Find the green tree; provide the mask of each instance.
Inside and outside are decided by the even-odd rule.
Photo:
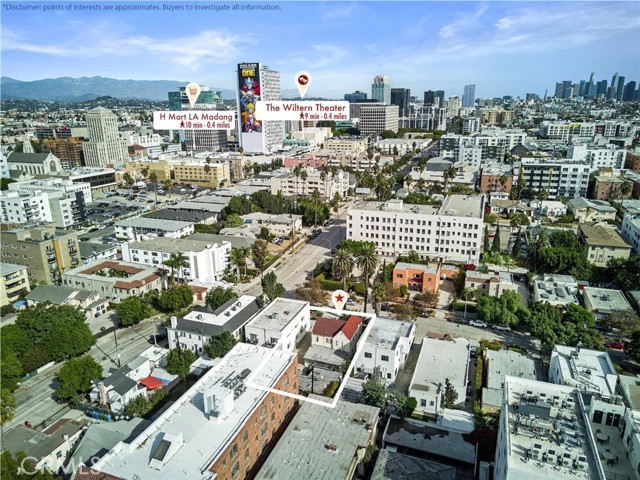
[[[163,264],[170,268],[170,274],[171,284],[175,284],[176,280],[176,271],[182,274],[182,269],[190,267],[190,263],[188,258],[182,251],[171,253],[169,257]]]
[[[488,225],[485,225],[483,241],[483,252],[489,252],[490,250],[489,228]]]
[[[205,303],[213,310],[215,310],[229,301],[229,300],[237,298],[236,292],[231,288],[226,288],[219,286],[213,288],[208,292],[206,296]]]
[[[310,278],[302,285],[298,285],[295,291],[295,295],[298,299],[309,302],[311,305],[320,306],[325,306],[327,299],[327,294],[319,280],[315,278]]]
[[[153,312],[149,305],[145,304],[140,297],[135,295],[126,298],[116,305],[115,310],[119,318],[119,323],[121,327],[127,327],[138,324],[143,320],[150,317]]]
[[[264,226],[263,225],[260,229],[259,238],[268,242],[272,240],[274,236],[271,232],[268,227]]]
[[[372,295],[374,302],[374,310],[378,316],[381,309],[382,301],[385,297],[387,293],[386,290],[385,285],[381,283],[377,283],[372,290]]]
[[[637,289],[640,284],[640,256],[636,255],[625,259],[619,258],[610,260],[607,267],[607,273],[612,278],[614,283],[621,289],[626,291]]]
[[[165,396],[165,391],[161,388],[156,390],[148,397],[143,394],[136,397],[125,406],[124,415],[132,417],[143,417],[153,410],[153,409]]]
[[[14,457],[10,451],[6,450],[0,455],[0,477],[4,480],[62,480],[61,476],[55,475],[48,469],[36,470],[35,462],[31,459],[26,457],[26,454],[22,451],[17,453]]]
[[[122,178],[127,186],[130,188],[130,192],[132,195],[133,191],[133,185],[136,183],[134,178],[133,178],[129,172],[125,172]]]
[[[375,244],[366,241],[360,248],[355,255],[356,264],[363,271],[365,283],[364,306],[364,313],[368,312],[367,311],[368,293],[370,276],[374,273],[379,264],[379,258],[375,250]]]
[[[530,223],[529,219],[527,215],[521,212],[516,212],[509,215],[510,223],[510,228],[514,229],[529,225]]]
[[[166,370],[173,375],[178,375],[183,379],[187,377],[189,373],[191,364],[193,364],[196,358],[194,352],[189,349],[179,347],[171,350],[167,355],[167,361]]]
[[[397,415],[402,418],[409,417],[411,416],[417,406],[417,400],[413,397],[408,397],[403,393],[394,389],[389,395],[390,404],[393,406]]]
[[[505,291],[497,298],[484,295],[479,298],[476,307],[476,311],[479,319],[483,320],[490,324],[495,324],[509,326],[514,326],[523,321],[528,321],[529,312],[522,305],[520,301],[520,296],[517,292],[511,291]]]
[[[385,408],[386,404],[387,392],[385,386],[374,380],[368,380],[362,383],[362,392],[361,401],[362,403],[380,408]]]
[[[233,335],[229,331],[225,331],[218,335],[211,337],[209,344],[205,345],[204,350],[207,355],[211,358],[215,358],[224,357],[235,345],[237,341]]]
[[[251,249],[248,247],[235,247],[231,249],[230,255],[230,259],[232,263],[236,266],[239,279],[240,273],[240,267],[244,267],[246,277],[246,271],[247,259],[251,253]]]
[[[278,283],[276,274],[273,271],[266,274],[261,280],[261,284],[264,294],[268,297],[270,301],[273,301],[275,298],[283,296],[286,292],[286,290],[282,284]]]
[[[225,222],[225,227],[228,228],[235,228],[239,227],[243,225],[243,221],[241,217],[234,213],[226,217]]]
[[[253,211],[253,205],[251,199],[244,196],[235,196],[231,198],[229,203],[221,212],[221,219],[224,220],[231,214],[235,214],[239,216],[246,215]]]
[[[455,408],[457,398],[459,397],[457,392],[447,377],[445,383],[442,401],[444,408],[451,409]]]
[[[252,248],[252,257],[255,267],[260,271],[262,276],[264,274],[264,270],[267,265],[268,257],[267,242],[263,240],[256,240]]]
[[[81,357],[68,360],[62,367],[57,376],[60,385],[55,391],[57,397],[61,399],[67,399],[79,397],[87,393],[92,387],[91,381],[102,378],[103,368],[89,354]]]
[[[16,406],[16,402],[15,397],[10,389],[6,388],[2,388],[0,394],[0,426],[14,417]]]
[[[626,342],[625,347],[625,353],[635,361],[640,361],[640,329],[634,329],[630,335],[630,339]]]
[[[340,247],[341,248],[337,248],[332,258],[332,272],[334,277],[342,281],[343,289],[346,289],[347,280],[352,273],[355,265],[355,262],[351,253],[348,249]]]
[[[604,317],[600,322],[600,326],[615,329],[619,339],[621,340],[626,337],[632,332],[640,328],[640,319],[636,313],[632,311],[611,313]]]
[[[191,289],[188,285],[180,285],[164,290],[159,297],[159,305],[163,310],[173,312],[185,309],[193,303],[193,293]]]
[[[514,241],[511,252],[513,257],[516,259],[520,257],[522,244],[521,236],[521,232],[519,230],[514,240]]]
[[[154,190],[154,205],[158,206],[157,205],[157,190],[158,176],[157,172],[154,171],[150,173],[149,178],[149,179],[153,186]]]
[[[23,366],[15,352],[12,350],[4,347],[0,352],[0,382],[3,389],[7,389],[12,392],[16,389],[22,375]]]
[[[494,253],[500,253],[501,249],[500,238],[500,225],[498,224],[496,228],[495,235],[493,239],[491,250]]]
[[[4,191],[7,190],[8,190],[8,185],[12,183],[14,183],[18,180],[11,178],[4,177],[0,179],[0,190]]]

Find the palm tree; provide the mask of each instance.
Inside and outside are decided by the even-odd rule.
[[[135,179],[133,178],[129,172],[125,172],[123,176],[123,179],[130,189],[130,194],[133,194],[133,190],[132,188],[135,183]]]
[[[305,168],[302,172],[301,171],[300,177],[304,183],[303,184],[303,196],[305,193],[305,189],[306,181],[308,177],[308,174]]]
[[[355,255],[355,259],[358,266],[364,273],[365,283],[364,308],[364,313],[367,313],[367,307],[369,284],[369,280],[371,275],[376,269],[379,264],[379,258],[376,252],[374,243],[365,242]]]
[[[630,181],[624,181],[620,187],[619,192],[620,190],[620,195],[621,201],[620,205],[622,206],[624,198],[626,198],[631,191],[632,189],[632,185]]]
[[[380,312],[382,301],[386,294],[386,289],[383,283],[378,283],[372,290],[372,296],[374,300],[374,309],[377,314],[381,313]]]
[[[170,190],[172,186],[172,183],[170,179],[166,179],[164,182],[164,187],[167,191],[169,197],[170,199],[171,192]]]
[[[149,178],[149,179],[152,184],[154,189],[155,205],[157,208],[157,188],[158,176],[157,172],[154,171],[150,173]]]
[[[317,227],[317,222],[318,210],[322,204],[322,197],[320,193],[317,188],[315,188],[312,193],[312,200],[314,207],[314,229],[318,228]]]
[[[445,191],[450,180],[456,177],[457,173],[457,169],[455,167],[451,166],[444,173],[444,187]]]
[[[230,256],[231,261],[236,265],[237,269],[238,278],[238,282],[240,282],[240,267],[244,265],[245,271],[245,277],[247,264],[246,260],[249,256],[251,252],[250,247],[236,247],[231,249]]]
[[[182,269],[189,267],[190,263],[186,255],[182,252],[175,252],[170,254],[170,256],[168,260],[164,262],[165,265],[170,267],[171,269],[172,284],[175,284],[175,270],[178,270],[178,272],[182,273]]]
[[[341,279],[343,284],[343,289],[346,289],[346,284],[348,276],[351,274],[355,265],[355,262],[350,252],[344,248],[338,248],[335,252],[332,259],[332,270],[334,276]]]

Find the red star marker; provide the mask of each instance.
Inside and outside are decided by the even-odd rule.
[[[336,299],[338,302],[342,302],[344,299],[344,297],[340,294],[339,293],[336,297]]]

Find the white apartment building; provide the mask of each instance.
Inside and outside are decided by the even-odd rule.
[[[349,209],[347,220],[347,239],[374,242],[378,252],[384,255],[396,256],[414,251],[424,257],[436,258],[467,263],[478,263],[482,247],[482,232],[485,198],[480,196],[449,195],[440,206],[418,205],[404,205],[402,200],[391,200],[387,202],[362,202]]]
[[[453,158],[454,162],[460,162],[468,165],[479,166],[478,160],[476,160],[478,146],[480,149],[480,162],[483,164],[490,160],[494,159],[502,161],[506,153],[519,144],[525,144],[527,136],[526,132],[519,130],[487,129],[480,133],[476,133],[469,136],[454,134],[448,134],[441,137],[439,146],[440,148],[440,156]]]
[[[561,385],[569,386],[583,392],[589,393],[605,400],[616,394],[616,387],[618,379],[617,373],[607,352],[567,346],[555,345],[551,355],[548,376],[549,382]]]
[[[109,165],[124,164],[128,158],[127,141],[119,137],[118,128],[117,116],[107,109],[102,107],[98,107],[87,112],[86,117],[89,140],[83,144],[83,150],[85,157],[85,164],[90,167],[104,167]]]
[[[246,323],[260,310],[255,297],[243,294],[240,298],[233,298],[214,311],[209,308],[196,309],[181,318],[171,316],[170,325],[167,329],[169,349],[179,348],[191,350],[198,356],[202,354],[205,346],[209,344],[212,337],[217,336],[227,331],[237,339],[241,339]]]
[[[626,154],[626,150],[615,145],[610,144],[603,146],[589,146],[584,143],[579,145],[570,145],[567,150],[567,160],[585,161],[589,162],[591,168],[591,172],[596,172],[601,168],[608,168],[621,169],[624,165]]]
[[[468,117],[463,119],[463,125],[462,130],[463,134],[472,134],[480,132],[481,128],[481,118],[472,117]]]
[[[154,235],[161,237],[176,238],[180,238],[194,233],[194,223],[181,221],[159,219],[144,217],[133,217],[115,222],[115,233],[117,238],[123,238],[127,240],[133,240],[140,241],[146,238],[150,238]]]
[[[621,228],[621,236],[631,245],[633,253],[637,255],[640,254],[640,214],[632,214],[628,213],[625,214]]]
[[[399,119],[399,107],[395,105],[369,104],[362,104],[360,108],[359,127],[361,135],[375,135],[387,130],[397,132],[399,127],[398,125]]]
[[[381,317],[377,317],[366,340],[363,348],[355,363],[356,372],[374,376],[378,372],[382,381],[389,385],[394,383],[399,371],[403,368],[407,358],[416,333],[416,326],[414,322],[397,320]]]
[[[447,336],[445,339],[425,337],[422,343],[419,356],[409,388],[409,396],[417,399],[417,406],[415,411],[419,413],[437,416],[444,407],[442,401],[447,378],[458,394],[455,405],[463,405],[466,399],[466,391],[469,372],[470,343],[467,339],[461,338],[453,339]]]
[[[307,178],[298,177],[292,172],[284,173],[271,177],[271,195],[277,195],[280,191],[284,197],[297,196],[311,196],[316,188],[324,200],[332,199],[337,192],[341,197],[345,197],[349,188],[349,175],[346,171],[339,170],[335,176],[331,173],[326,173],[326,177],[323,181],[323,171],[315,169],[306,169],[307,174]]]
[[[520,174],[527,186],[539,192],[546,191],[550,200],[555,200],[562,197],[568,198],[587,197],[590,168],[589,162],[583,161],[561,160],[557,159],[547,160],[536,158],[523,158],[521,161]]]
[[[227,241],[218,243],[213,243],[205,241],[165,237],[158,237],[139,242],[122,243],[122,257],[124,261],[160,267],[168,271],[172,269],[163,263],[170,259],[171,254],[181,253],[186,257],[188,265],[175,273],[177,278],[204,285],[210,285],[222,279],[225,269],[230,265],[229,256],[231,249],[231,243]]]
[[[18,265],[4,261],[0,263],[0,306],[8,305],[18,300],[21,294],[30,291],[30,284],[26,266]]]
[[[245,327],[245,337],[247,343],[270,347],[275,347],[278,343],[281,350],[292,352],[298,343],[311,328],[310,317],[310,304],[307,302],[279,297],[274,300],[248,323]]]
[[[446,101],[446,105],[447,117],[452,118],[459,115],[459,112],[462,107],[462,103],[460,97],[456,96],[452,96]]]
[[[495,459],[494,480],[570,480],[605,480],[605,476],[591,430],[582,396],[577,393],[573,387],[556,385],[520,377],[506,376],[504,384],[504,393],[499,423]]]
[[[74,182],[68,179],[60,179],[51,177],[43,180],[35,180],[19,182],[15,182],[8,185],[8,191],[29,192],[37,191],[73,194],[77,192],[81,192],[84,199],[85,204],[93,202],[91,184],[87,182]]]
[[[43,222],[54,223],[56,227],[65,229],[79,224],[86,219],[84,198],[81,193],[66,194],[61,192],[45,192],[37,190],[31,191],[14,191],[0,192],[0,207],[2,214],[2,222],[23,224],[21,223]]]
[[[541,138],[558,139],[568,142],[574,137],[594,137],[598,135],[608,138],[633,137],[637,130],[636,126],[629,122],[621,120],[609,120],[594,123],[588,122],[554,121],[543,121],[540,125],[539,130]]]

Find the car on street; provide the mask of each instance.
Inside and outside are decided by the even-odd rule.
[[[470,320],[469,323],[470,327],[471,326],[482,328],[487,328],[487,326],[488,326],[486,322],[478,320]]]
[[[623,343],[619,341],[610,341],[605,344],[608,348],[618,350],[624,350],[624,346],[625,347]]]
[[[508,332],[512,330],[511,329],[509,326],[503,325],[494,325],[492,328],[499,331],[504,331]]]
[[[180,188],[179,191],[182,192],[186,192],[186,188],[182,187],[184,188]]]
[[[477,356],[477,347],[473,345],[471,346],[470,347],[470,354],[471,358],[476,358]]]

